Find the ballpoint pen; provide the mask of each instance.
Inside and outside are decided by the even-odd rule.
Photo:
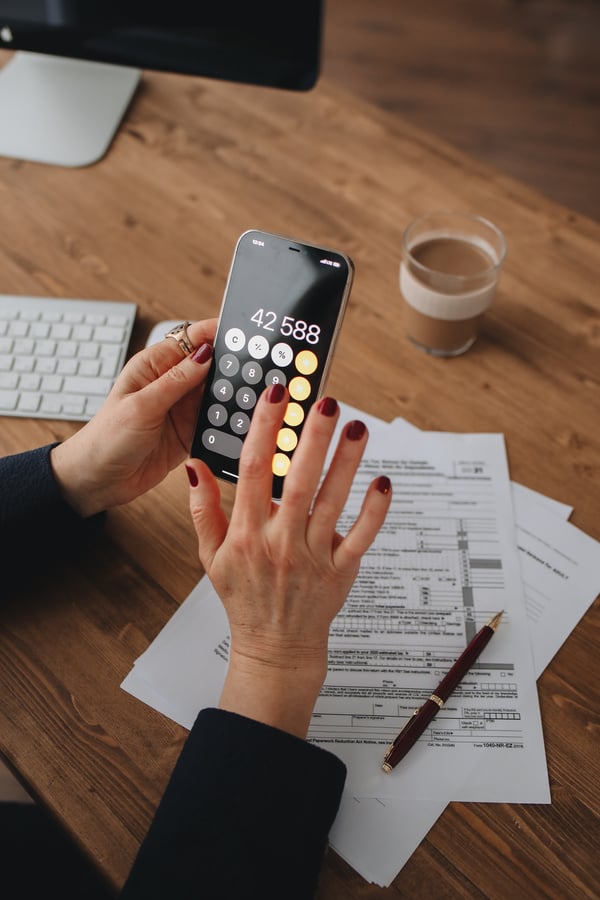
[[[382,765],[383,771],[389,773],[404,757],[423,733],[429,724],[467,673],[493,635],[503,615],[502,610],[481,628],[466,647],[452,667],[433,692],[420,708],[416,710],[387,750]]]

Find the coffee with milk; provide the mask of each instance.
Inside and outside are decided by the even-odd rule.
[[[489,226],[494,230],[494,239],[499,233],[491,224],[473,217],[463,217],[459,214],[437,214],[439,221],[432,221],[428,229],[425,220],[419,220],[407,229],[400,275],[400,286],[404,301],[404,322],[407,333],[413,342],[434,355],[453,356],[465,352],[475,340],[480,322],[493,297],[504,252],[503,242],[493,241],[480,232]],[[448,218],[474,220],[477,227],[469,229],[465,221],[442,221],[444,215]]]

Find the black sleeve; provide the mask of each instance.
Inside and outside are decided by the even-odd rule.
[[[338,809],[347,772],[343,762],[329,752],[278,729],[223,710],[205,708],[197,717],[119,900],[235,900],[305,900],[314,896],[329,831]]]
[[[27,452],[0,458],[0,553],[2,561],[2,578],[4,586],[17,583],[25,577],[28,571],[58,557],[64,559],[71,555],[95,533],[103,518],[103,513],[83,520],[62,498],[50,464],[50,452],[55,443]]]

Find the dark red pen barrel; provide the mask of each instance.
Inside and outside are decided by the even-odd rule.
[[[394,742],[392,749],[386,755],[386,761],[392,769],[408,752],[412,748],[439,710],[438,706],[433,700],[427,699],[420,708],[408,721]]]
[[[494,630],[486,625],[479,631],[467,646],[462,654],[439,684],[435,693],[445,702],[482,652],[494,633]]]

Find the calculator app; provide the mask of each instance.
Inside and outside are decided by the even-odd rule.
[[[215,340],[213,361],[197,422],[191,455],[204,460],[218,477],[235,483],[244,438],[249,429],[253,410],[262,391],[271,384],[280,383],[288,387],[289,399],[273,454],[273,497],[279,498],[308,410],[320,394],[351,285],[353,270],[351,261],[343,254],[263,232],[244,233],[238,242],[229,276]]]

